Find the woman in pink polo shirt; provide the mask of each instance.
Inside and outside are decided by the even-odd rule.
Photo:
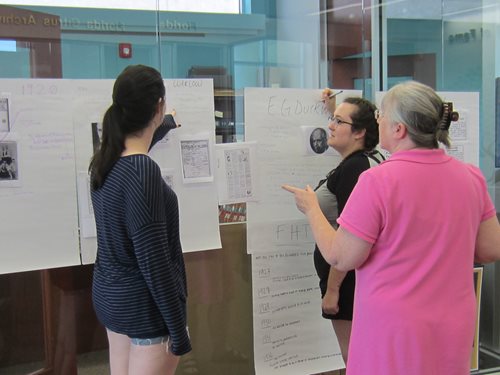
[[[465,375],[470,373],[470,360],[475,324],[475,295],[473,281],[473,262],[489,262],[500,259],[500,226],[483,176],[478,168],[448,156],[438,143],[450,146],[448,131],[452,115],[451,108],[428,86],[412,81],[396,85],[387,92],[377,115],[381,146],[392,154],[388,160],[362,174],[338,220],[339,228],[336,232],[323,217],[311,187],[300,189],[285,185],[285,189],[295,194],[297,207],[308,217],[316,241],[325,259],[339,270],[356,269],[356,286],[353,323],[347,368],[348,375],[423,375]]]

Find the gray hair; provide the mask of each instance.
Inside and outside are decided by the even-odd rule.
[[[407,128],[410,139],[415,143],[417,147],[429,148],[431,149],[439,147],[438,142],[443,143],[448,149],[450,146],[450,142],[448,129],[443,125],[444,105],[443,101],[431,87],[415,81],[408,81],[396,85],[389,90],[383,98],[382,105],[386,117],[395,123],[403,123]]]

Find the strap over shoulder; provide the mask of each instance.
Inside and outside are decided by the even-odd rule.
[[[373,150],[371,151],[367,151],[363,154],[369,159],[370,165],[370,167],[372,167],[380,163],[385,160],[385,158],[382,153],[381,153],[377,150]]]

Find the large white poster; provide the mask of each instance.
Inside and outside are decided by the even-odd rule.
[[[217,249],[221,247],[218,223],[217,189],[213,178],[193,181],[186,181],[183,175],[184,163],[181,150],[183,141],[194,139],[204,141],[204,167],[214,164],[206,155],[212,155],[214,142],[213,89],[212,81],[208,79],[198,80],[165,80],[167,112],[176,111],[175,119],[182,127],[170,131],[164,139],[157,143],[150,152],[150,156],[158,163],[167,182],[176,193],[179,201],[181,240],[184,252]],[[94,261],[97,249],[95,237],[86,236],[85,233],[91,233],[92,221],[91,209],[86,199],[89,195],[88,191],[82,191],[81,188],[87,186],[83,180],[92,154],[100,133],[102,117],[110,102],[113,80],[85,80],[87,92],[109,92],[109,96],[83,96],[75,99],[73,112],[77,155],[79,211],[80,216],[82,263],[90,263]],[[210,170],[208,166],[202,170]]]
[[[252,263],[254,347],[255,369],[257,375],[298,375],[319,373],[345,367],[331,322],[321,317],[321,300],[317,277],[312,262],[312,251],[295,251],[252,254]]]
[[[181,124],[180,128],[170,131],[165,142],[157,144],[151,153],[152,157],[164,168],[170,169],[173,173],[174,190],[177,194],[179,200],[181,235],[181,239],[184,252],[188,252],[221,248],[221,244],[219,230],[217,189],[213,169],[215,157],[215,129],[213,83],[212,79],[173,79],[165,80],[167,111],[176,110],[176,121]],[[193,140],[203,147],[196,153],[199,161],[202,152],[203,167],[196,177],[187,182],[183,173],[182,146],[185,140]]]
[[[0,204],[2,208],[2,223],[0,230],[4,252],[0,268],[0,273],[16,272],[92,263],[96,253],[95,226],[89,197],[87,171],[94,148],[98,147],[102,130],[101,122],[105,110],[111,103],[111,93],[114,80],[2,79],[0,83],[2,90],[0,97],[8,99],[8,125],[3,125],[0,134],[0,150],[3,154],[0,178]],[[182,182],[179,137],[195,138],[202,134],[206,147],[206,155],[214,156],[214,122],[213,85],[210,79],[193,80],[165,80],[168,111],[177,110],[176,118],[182,127],[174,130],[152,150],[151,155],[165,173],[165,178],[179,197],[181,239],[184,251],[194,251],[220,248],[217,191],[213,178],[188,184]],[[213,160],[207,160],[205,165],[213,165]]]
[[[307,152],[307,145],[312,134],[303,129],[325,128],[328,124],[328,113],[321,99],[321,90],[298,89],[249,88],[244,91],[245,107],[245,141],[255,141],[257,145],[256,157],[258,190],[260,194],[258,202],[247,203],[247,249],[249,253],[280,251],[286,249],[301,250],[313,248],[313,239],[304,216],[297,209],[293,199],[280,187],[284,184],[304,187],[308,184],[313,186],[340,162],[340,156],[330,151],[321,153]],[[338,104],[347,96],[360,96],[362,92],[354,90],[346,90],[337,97]]]
[[[10,132],[0,133],[0,150],[2,158],[0,169],[6,169],[6,173],[0,180],[0,215],[1,219],[0,232],[2,255],[0,266],[0,274],[81,264],[78,243],[78,220],[76,206],[76,199],[72,115],[71,111],[61,111],[61,107],[66,103],[66,99],[60,96],[50,95],[26,95],[13,93],[10,97]]]
[[[257,187],[259,194],[258,202],[247,202],[247,248],[252,255],[255,369],[257,375],[277,374],[298,375],[316,373],[344,367],[338,344],[331,323],[321,317],[321,302],[318,280],[313,265],[314,240],[310,229],[303,215],[297,209],[294,201],[281,187],[284,183],[296,186],[314,185],[340,162],[340,156],[323,146],[329,114],[321,100],[321,90],[295,89],[268,89],[252,88],[245,90],[245,140],[256,143]],[[361,96],[361,91],[346,91],[337,97],[338,104],[347,96]]]

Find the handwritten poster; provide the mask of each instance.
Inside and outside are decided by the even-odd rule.
[[[7,133],[1,133],[0,146],[3,160],[7,160],[7,176],[0,181],[0,201],[2,224],[0,230],[2,257],[0,264],[0,273],[19,272],[80,264],[78,221],[76,202],[76,178],[74,164],[74,142],[72,126],[72,115],[70,111],[60,111],[67,99],[59,96],[41,95],[25,95],[13,92],[10,96],[9,107],[9,125]]]
[[[181,240],[184,252],[218,249],[221,248],[218,218],[219,214],[216,183],[214,177],[213,166],[215,162],[213,147],[215,143],[215,128],[213,90],[213,81],[209,79],[165,79],[167,111],[176,110],[175,120],[183,126],[170,132],[166,143],[158,144],[151,152],[152,157],[159,163],[162,168],[169,168],[174,172],[173,181],[179,201],[181,236]],[[204,168],[199,183],[185,184],[181,175],[182,167],[180,141],[186,139],[196,139],[206,143],[207,147],[204,154]]]
[[[175,120],[182,126],[169,132],[166,137],[155,145],[149,154],[159,165],[164,179],[175,191],[179,202],[181,241],[184,252],[217,249],[221,247],[218,223],[218,213],[217,190],[211,168],[213,163],[210,149],[214,143],[215,135],[210,130],[214,128],[213,109],[213,90],[212,81],[208,79],[192,80],[165,80],[167,112],[176,111]],[[106,109],[110,104],[111,96],[89,95],[84,94],[75,99],[73,106],[73,122],[75,135],[76,163],[79,173],[86,173],[94,148],[94,137],[99,135],[100,122]],[[97,249],[96,238],[81,236],[82,263],[90,263],[94,261]],[[103,93],[112,88],[114,80],[86,80],[84,93],[97,92]],[[88,193],[78,191],[81,216],[87,212],[88,203],[85,199]],[[80,225],[85,225],[85,232],[88,236],[92,233],[87,227],[93,225],[87,216],[82,216]],[[188,142],[189,146],[182,154],[181,147],[183,141]],[[186,183],[186,164],[188,181],[196,183]],[[81,188],[84,184],[80,182],[77,187]]]
[[[261,193],[258,202],[247,202],[247,249],[252,255],[255,370],[257,375],[266,374],[312,374],[344,367],[336,337],[331,323],[321,317],[321,301],[317,275],[313,267],[314,240],[308,223],[296,207],[294,199],[281,188],[284,183],[302,187],[308,184],[313,186],[341,161],[339,156],[324,149],[324,135],[312,136],[315,129],[324,129],[328,124],[329,113],[321,101],[321,90],[293,89],[270,89],[252,88],[245,90],[245,139],[256,143],[257,187]],[[338,103],[348,96],[361,96],[361,91],[345,91],[338,98]],[[305,151],[308,147],[316,152]]]
[[[28,79],[1,79],[0,116],[0,156],[5,165],[0,164],[0,204],[2,208],[2,222],[0,234],[5,255],[0,265],[0,273],[17,272],[93,263],[96,252],[95,225],[92,218],[92,207],[89,197],[87,171],[94,149],[99,146],[104,111],[109,107],[114,80]],[[215,144],[214,121],[213,82],[209,79],[165,80],[167,110],[177,109],[176,120],[184,126],[170,132],[166,138],[157,144],[150,154],[164,172],[163,178],[175,188],[179,201],[181,236],[184,251],[196,251],[220,248],[217,190],[213,177],[207,182],[186,185],[181,176],[182,166],[179,148],[179,136],[204,133],[204,140],[210,145]]]
[[[312,238],[310,234],[300,232],[297,236],[291,235],[286,243],[281,240],[285,237],[275,238],[280,226],[294,220],[305,222],[303,215],[297,210],[293,197],[281,188],[284,183],[304,187],[308,184],[313,186],[340,162],[340,155],[328,152],[304,154],[304,144],[310,141],[310,133],[304,131],[304,127],[324,128],[328,123],[329,113],[321,100],[321,90],[297,89],[251,88],[244,90],[245,108],[245,139],[257,143],[256,157],[258,190],[261,194],[258,202],[248,202],[247,207],[247,249],[249,253],[281,251],[285,245],[287,249],[302,250],[311,248]],[[336,98],[338,104],[347,96],[360,96],[362,92],[355,90],[346,90]],[[296,228],[291,227],[287,229],[291,234],[296,232]],[[299,227],[297,231],[304,229]]]
[[[254,347],[255,369],[257,375],[295,375],[313,374],[345,367],[331,322],[321,317],[321,300],[317,277],[312,262],[312,251],[284,251],[280,252],[252,254],[252,270],[254,322]]]

